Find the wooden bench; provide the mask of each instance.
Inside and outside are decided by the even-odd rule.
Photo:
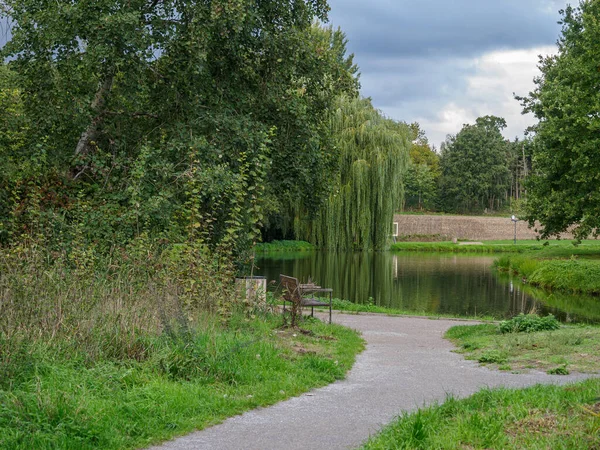
[[[323,288],[312,283],[300,284],[296,278],[281,274],[280,279],[281,285],[283,289],[283,309],[285,315],[286,309],[286,302],[291,303],[292,325],[295,326],[297,315],[301,313],[301,308],[307,306],[311,306],[311,316],[314,316],[314,306],[320,307],[329,306],[329,323],[332,324],[332,295],[333,289],[327,288]],[[325,299],[314,296],[318,293],[328,293],[329,297],[328,301],[324,301]],[[313,296],[306,296],[311,294]]]

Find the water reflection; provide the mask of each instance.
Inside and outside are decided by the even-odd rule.
[[[579,314],[564,308],[568,300],[549,302],[526,286],[509,277],[499,277],[492,268],[493,257],[461,254],[457,255],[349,252],[314,252],[257,259],[257,273],[277,282],[280,274],[292,275],[304,282],[310,278],[317,283],[334,289],[334,296],[358,303],[373,302],[378,305],[412,311],[467,315],[489,315],[499,318],[509,317],[522,312],[536,311],[542,314],[551,312],[564,320],[577,320],[584,316],[580,312],[586,308],[580,307]],[[600,306],[596,317],[600,318]]]

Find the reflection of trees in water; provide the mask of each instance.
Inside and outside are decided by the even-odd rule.
[[[551,310],[533,299],[540,298],[540,294],[523,285],[497,275],[491,268],[493,258],[489,257],[462,255],[399,254],[370,252],[316,252],[308,254],[299,254],[295,259],[279,258],[258,260],[259,273],[277,281],[280,273],[297,277],[305,282],[309,277],[319,285],[334,288],[334,296],[358,303],[367,303],[371,296],[377,305],[419,312],[424,311],[443,314],[492,315],[500,318],[529,312],[535,308],[541,313],[552,312],[563,320],[567,319],[566,314]],[[587,309],[581,301],[579,310],[564,309],[564,304],[574,305],[573,299],[564,299],[559,295],[555,295],[549,300],[543,300],[545,304],[553,305],[563,311],[581,314]],[[600,302],[596,301],[591,313],[600,319]]]
[[[498,278],[502,284],[518,293],[523,297],[534,299],[535,310],[540,314],[544,315],[549,313],[553,314],[563,322],[587,322],[600,323],[600,298],[598,297],[581,294],[572,294],[561,292],[551,292],[523,283],[519,280],[507,274],[498,274]],[[526,313],[531,310],[526,309],[521,310]]]

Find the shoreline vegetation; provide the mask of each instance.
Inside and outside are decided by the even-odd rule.
[[[308,319],[298,329],[282,328],[282,316],[240,298],[229,278],[229,267],[211,259],[203,246],[181,245],[176,248],[157,249],[143,239],[106,257],[74,248],[71,253],[48,253],[33,244],[0,249],[0,448],[15,449],[54,448],[139,448],[212,425],[255,407],[266,406],[343,378],[365,344],[356,331]]]
[[[600,255],[600,241],[596,240],[586,240],[576,245],[571,240],[551,240],[547,241],[529,240],[517,240],[516,244],[511,240],[481,241],[477,243],[469,241],[447,242],[438,242],[433,238],[434,242],[426,242],[421,240],[425,237],[421,237],[418,242],[396,242],[390,246],[390,251],[426,252],[471,253],[527,253],[532,252],[539,253],[544,256],[587,255]]]
[[[260,243],[255,245],[254,250],[257,254],[290,252],[308,252],[317,250],[316,246],[305,241],[283,240],[275,240],[267,243]]]
[[[354,314],[359,314],[363,313],[372,314],[384,314],[390,316],[400,316],[423,317],[429,318],[433,320],[440,319],[451,319],[474,320],[485,322],[497,321],[499,319],[489,316],[469,316],[450,314],[443,314],[424,311],[417,311],[403,310],[376,305],[371,303],[363,304],[357,304],[345,299],[334,298],[332,301],[332,309],[343,313]]]
[[[555,290],[577,294],[584,294],[596,296],[600,295],[600,260],[584,259],[577,259],[577,252],[565,255],[568,259],[563,258],[543,259],[543,255],[505,256],[501,257],[493,263],[498,270],[520,276],[524,282],[543,289],[551,291]]]

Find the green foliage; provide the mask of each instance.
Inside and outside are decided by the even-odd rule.
[[[354,250],[385,249],[390,238],[393,214],[401,203],[403,195],[402,180],[408,163],[409,137],[408,126],[383,117],[372,105],[369,100],[344,97],[340,98],[335,108],[330,115],[330,127],[339,152],[339,165],[334,182],[334,189],[315,221],[298,221],[296,234],[321,248]]]
[[[12,37],[1,53],[11,61],[0,70],[0,107],[10,113],[0,118],[0,242],[9,243],[22,234],[34,231],[58,245],[70,241],[70,227],[77,219],[84,239],[108,250],[111,244],[125,245],[144,231],[171,242],[181,242],[191,236],[241,259],[264,228],[284,233],[291,228],[296,210],[314,215],[330,192],[330,180],[337,169],[337,158],[325,119],[332,104],[340,94],[358,95],[357,67],[346,53],[346,40],[342,31],[315,25],[315,20],[326,20],[326,1],[256,2],[247,0],[202,2],[151,2],[140,0],[123,5],[113,0],[103,0],[92,5],[59,0],[40,8],[39,2],[6,0],[0,14],[10,16]]]
[[[574,234],[581,239],[591,234],[596,235],[600,225],[600,194],[597,176],[600,162],[598,129],[600,125],[600,92],[597,87],[600,79],[597,62],[600,58],[600,48],[597,44],[600,40],[600,2],[596,0],[579,2],[579,7],[568,6],[563,12],[562,31],[558,41],[558,54],[540,58],[541,76],[535,79],[536,89],[526,97],[520,99],[526,112],[532,112],[540,122],[535,127],[535,145],[533,149],[534,170],[528,188],[527,218],[532,225],[536,220],[542,224],[541,231],[543,236],[557,235],[574,225]]]
[[[548,370],[547,373],[551,375],[568,375],[571,373],[570,372],[565,365],[562,366],[556,367],[556,368]]]
[[[411,163],[407,170],[404,183],[405,195],[405,208],[414,208],[420,210],[427,210],[434,209],[437,202],[438,186],[437,184],[438,178],[429,166],[425,164],[419,164]]]
[[[261,243],[256,245],[255,250],[258,253],[292,252],[306,252],[313,251],[317,248],[315,246],[307,242],[303,241],[278,241],[277,240],[267,243]]]
[[[403,205],[403,209],[430,210],[435,209],[438,199],[438,182],[441,174],[440,161],[439,155],[430,147],[425,133],[420,127],[419,123],[414,123],[409,126],[412,134],[412,144],[410,150],[410,163],[404,180],[405,200]]]
[[[478,359],[478,362],[484,364],[503,364],[506,360],[506,356],[500,352],[496,350],[492,350],[483,353]]]
[[[273,331],[281,326],[281,317],[255,307],[250,317],[230,280],[233,270],[227,257],[222,258],[197,242],[165,248],[143,235],[124,249],[118,248],[108,256],[86,247],[75,247],[63,252],[50,252],[34,242],[0,250],[0,362],[0,448],[138,448],[200,428],[244,411],[273,403],[343,377],[363,346],[357,332],[337,326],[313,322],[304,324],[315,336],[281,336]],[[306,345],[312,350],[304,355],[296,350]]]
[[[446,212],[469,212],[499,209],[504,204],[506,188],[509,184],[509,172],[507,164],[508,145],[501,134],[501,130],[507,126],[504,119],[492,116],[486,116],[477,119],[475,125],[465,125],[457,135],[448,139],[442,149],[441,158],[440,200]]]
[[[499,324],[499,329],[501,333],[518,333],[523,332],[528,333],[540,331],[550,331],[560,329],[560,324],[556,318],[551,314],[545,317],[541,317],[535,314],[524,314],[522,313],[511,319],[503,321]]]
[[[596,242],[576,247],[570,246],[550,246],[519,256],[508,256],[498,259],[494,264],[498,269],[518,274],[533,285],[548,289],[595,295],[600,294],[600,263],[594,259],[598,256],[598,247]]]

